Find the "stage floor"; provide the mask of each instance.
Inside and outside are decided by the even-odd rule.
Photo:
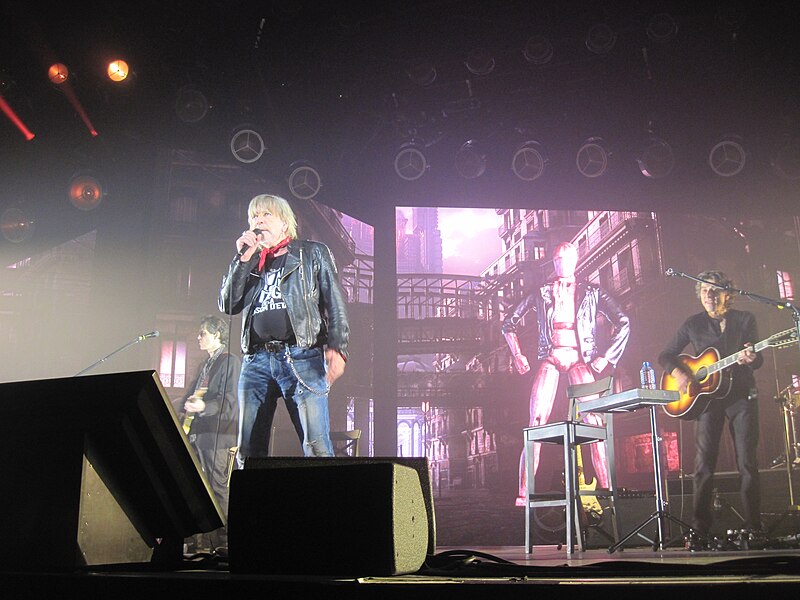
[[[145,595],[149,598],[194,598],[211,595],[216,599],[249,597],[266,593],[315,593],[327,598],[364,596],[385,598],[389,594],[436,594],[438,598],[462,596],[465,584],[496,586],[492,594],[504,594],[521,585],[547,586],[549,598],[572,597],[576,586],[590,586],[595,596],[618,599],[623,590],[647,590],[647,597],[674,597],[674,593],[699,592],[720,586],[728,591],[795,593],[800,589],[800,549],[778,549],[690,552],[679,547],[656,551],[649,547],[625,547],[612,553],[600,547],[568,555],[563,547],[540,545],[529,555],[522,546],[490,546],[475,548],[438,547],[436,552],[418,572],[391,576],[370,575],[339,577],[266,575],[257,573],[231,573],[225,560],[207,555],[187,556],[180,567],[166,570],[145,564],[90,566],[68,573],[0,573],[0,587],[6,598],[61,598]],[[310,551],[307,557],[296,557],[308,566],[308,572],[312,574],[314,560],[325,560]]]

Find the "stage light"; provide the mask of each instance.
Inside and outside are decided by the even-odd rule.
[[[418,179],[423,176],[429,167],[427,160],[423,152],[423,146],[418,142],[413,140],[403,143],[399,148],[394,159],[394,168],[397,175],[403,179],[409,181],[413,181]]]
[[[580,173],[588,178],[595,178],[603,175],[607,171],[609,154],[606,149],[604,140],[599,137],[589,137],[582,145],[579,149],[576,155],[576,165]]]
[[[610,26],[604,23],[600,23],[591,27],[587,33],[585,41],[586,47],[592,52],[596,54],[606,54],[612,50],[616,42],[617,36]]]
[[[486,75],[491,73],[495,67],[495,59],[491,53],[486,48],[480,47],[470,51],[467,56],[465,61],[465,65],[470,72],[475,75]]]
[[[233,155],[239,162],[246,163],[252,163],[260,159],[266,148],[264,140],[262,136],[256,129],[248,125],[236,127],[230,141],[230,148]]]
[[[195,123],[200,121],[205,118],[208,112],[211,107],[207,98],[201,91],[190,87],[184,87],[179,90],[176,98],[175,109],[177,115],[180,120],[186,123]]]
[[[322,184],[320,175],[318,171],[311,162],[305,160],[296,161],[290,165],[290,172],[287,181],[291,194],[298,199],[307,200],[313,198],[319,193]]]
[[[73,88],[72,83],[74,77],[63,63],[53,63],[48,70],[48,79],[55,85],[58,90],[62,92],[83,121],[89,132],[94,138],[99,134],[94,127],[87,113],[80,102]]]
[[[553,47],[548,38],[540,35],[534,35],[527,40],[523,50],[523,54],[526,61],[532,64],[541,65],[549,63],[553,56]]]
[[[470,139],[462,144],[455,156],[455,164],[457,172],[464,178],[469,179],[473,179],[479,177],[484,173],[486,166],[486,154],[478,141],[474,139]]]
[[[542,145],[537,140],[527,140],[518,146],[515,151],[512,158],[512,170],[517,177],[523,181],[532,181],[540,177],[544,172],[547,159]]]
[[[75,174],[71,180],[68,187],[68,198],[74,207],[84,211],[89,211],[97,208],[102,200],[105,192],[99,179],[93,175],[88,173]]]
[[[34,231],[34,221],[27,216],[25,212],[20,209],[15,207],[5,209],[0,218],[0,229],[4,238],[11,243],[20,243],[29,239]]]
[[[128,63],[124,60],[120,59],[116,59],[109,63],[107,69],[107,74],[110,80],[116,82],[121,82],[127,79],[130,71]]]
[[[48,70],[48,79],[55,85],[60,85],[66,82],[69,78],[70,72],[66,65],[59,63],[53,63]]]
[[[637,163],[642,174],[646,177],[655,179],[664,177],[670,174],[674,166],[675,159],[671,146],[663,139],[656,137],[651,137],[646,140],[640,153],[637,158]]]
[[[424,87],[433,83],[437,77],[437,71],[434,65],[426,59],[412,64],[404,70],[405,71],[410,80],[417,85]]]
[[[741,172],[746,163],[746,152],[741,142],[741,137],[734,135],[729,135],[724,137],[713,146],[709,152],[708,159],[708,163],[715,174],[724,177],[729,177],[734,176]]]
[[[675,19],[670,15],[666,13],[658,13],[652,16],[646,28],[646,32],[649,39],[657,43],[664,43],[669,41],[674,38],[678,30],[678,25]]]

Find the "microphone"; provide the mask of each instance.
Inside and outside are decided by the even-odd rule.
[[[248,247],[249,246],[243,245],[241,249],[237,254],[241,257],[244,253]],[[259,228],[255,228],[251,231],[257,236],[261,234],[262,232]]]
[[[137,341],[143,341],[147,339],[152,338],[159,337],[161,333],[157,330],[138,336]]]
[[[665,275],[670,276],[674,276],[678,274],[673,268],[670,267],[665,271]]]

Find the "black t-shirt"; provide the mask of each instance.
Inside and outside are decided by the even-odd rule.
[[[251,339],[256,343],[274,340],[289,342],[293,342],[294,336],[285,301],[282,296],[279,284],[280,280],[283,275],[286,258],[286,253],[275,258],[265,269],[261,276],[261,285],[254,302],[253,316],[251,321],[252,333]]]

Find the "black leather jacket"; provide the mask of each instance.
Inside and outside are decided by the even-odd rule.
[[[598,286],[586,283],[579,283],[576,293],[576,319],[575,324],[580,352],[583,362],[588,363],[601,354],[611,364],[616,366],[624,351],[630,334],[630,323],[629,318],[614,299]],[[553,347],[552,338],[554,302],[552,281],[539,288],[538,293],[530,293],[506,318],[502,327],[503,333],[516,330],[523,316],[531,309],[536,310],[538,326],[538,359],[543,359],[550,355]],[[602,353],[598,347],[596,327],[598,313],[602,313],[615,328],[609,342],[608,348]]]
[[[347,359],[348,355],[349,326],[347,317],[346,302],[339,280],[334,258],[328,247],[321,242],[293,240],[289,245],[283,276],[280,285],[298,346],[305,348],[325,345],[338,351]],[[218,300],[219,309],[226,314],[237,314],[244,311],[241,341],[242,353],[252,353],[250,336],[253,302],[260,285],[260,276],[257,271],[259,255],[257,251],[248,263],[241,262],[238,256],[234,257],[222,282]]]

